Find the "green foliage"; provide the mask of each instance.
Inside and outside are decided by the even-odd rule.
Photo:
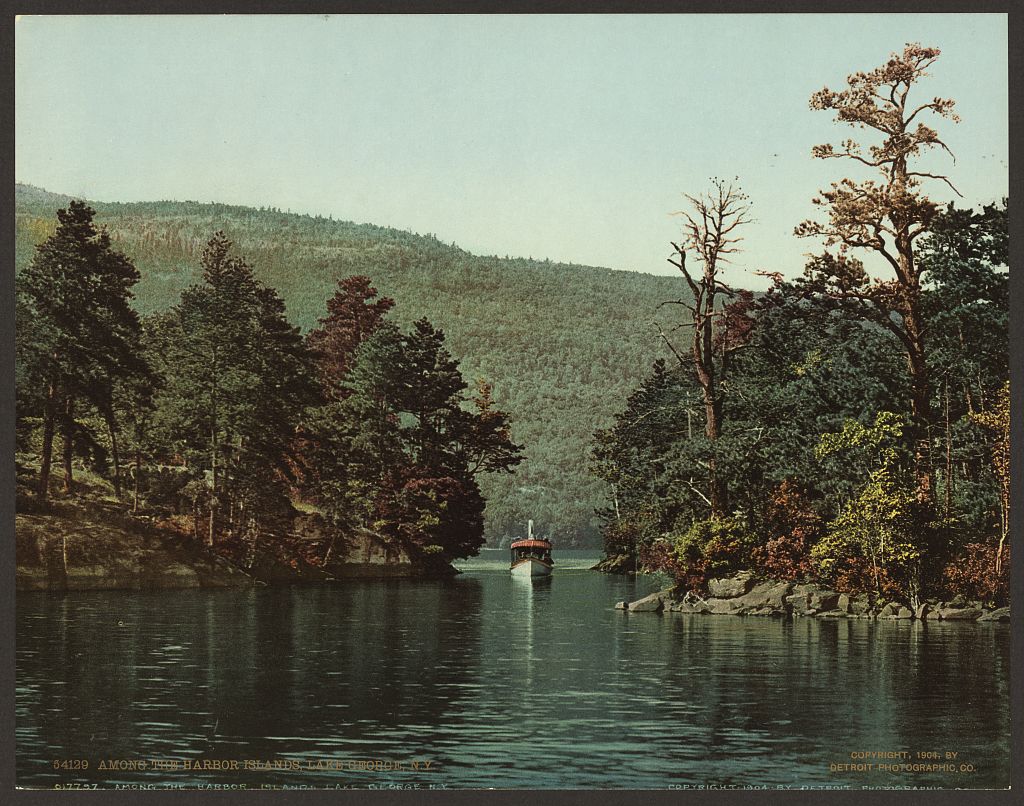
[[[981,211],[959,210],[951,205],[933,220],[930,233],[922,243],[920,258],[924,271],[925,292],[922,301],[929,320],[929,370],[944,388],[937,389],[936,408],[944,407],[947,389],[954,420],[981,407],[996,395],[1003,380],[1007,377],[1009,354],[1007,347],[1009,317],[1008,210],[1005,198],[1001,205],[987,205]]]
[[[422,318],[406,334],[390,321],[375,321],[372,331],[345,361],[346,370],[341,373],[328,352],[324,382],[335,387],[334,400],[308,415],[308,465],[315,469],[311,491],[327,517],[342,528],[361,524],[393,538],[414,554],[439,555],[446,560],[473,555],[483,543],[484,499],[475,478],[477,473],[510,471],[520,460],[520,447],[510,440],[508,416],[494,406],[487,383],[478,384],[477,396],[471,399],[457,363],[446,350],[444,333]],[[360,303],[349,313],[354,321],[364,317],[365,307]],[[345,318],[338,316],[334,324],[348,331]]]
[[[649,321],[658,303],[676,294],[678,279],[540,260],[474,255],[430,236],[366,224],[228,205],[188,202],[94,203],[98,220],[107,227],[115,247],[131,254],[143,278],[136,288],[135,308],[143,315],[168,310],[186,288],[200,280],[198,262],[210,234],[221,229],[252,265],[258,281],[276,289],[286,304],[289,320],[307,332],[317,326],[342,277],[369,276],[381,296],[397,300],[391,316],[402,329],[424,316],[446,334],[446,346],[468,379],[487,378],[496,405],[510,415],[511,440],[524,446],[524,459],[516,474],[486,474],[479,481],[487,501],[486,532],[491,543],[519,535],[527,518],[564,545],[598,542],[598,520],[593,511],[604,504],[604,484],[586,471],[591,433],[608,426],[617,407],[663,350]],[[69,199],[19,184],[16,188],[16,266],[23,269],[36,243],[52,230],[52,213]]]
[[[881,592],[880,572],[910,585],[914,584],[919,570],[921,551],[913,509],[915,499],[912,488],[898,482],[888,470],[880,469],[873,472],[857,497],[849,503],[829,526],[825,535],[811,550],[811,560],[820,578],[835,582],[866,559],[871,564],[875,592]]]
[[[297,330],[285,320],[283,303],[274,291],[260,284],[246,260],[231,254],[231,242],[219,232],[210,241],[202,257],[203,283],[185,290],[177,307],[151,322],[153,358],[165,381],[155,397],[155,429],[159,442],[184,459],[194,480],[206,480],[190,489],[194,508],[204,507],[210,513],[208,539],[212,545],[218,534],[217,518],[227,518],[227,535],[260,529],[267,520],[289,514],[285,484],[295,431],[305,408],[319,401],[319,391],[312,374],[312,360]]]
[[[16,345],[19,417],[41,414],[44,437],[40,446],[39,494],[42,499],[47,498],[53,433],[58,420],[63,444],[65,491],[72,487],[72,462],[84,441],[95,457],[99,448],[93,432],[82,418],[91,406],[106,424],[113,440],[116,429],[115,397],[119,386],[145,384],[151,377],[151,369],[136,348],[140,333],[139,316],[131,306],[132,290],[140,278],[135,266],[126,255],[112,248],[110,233],[94,224],[95,211],[82,202],[73,201],[56,212],[57,224],[43,240],[16,279],[16,314],[18,327]]]
[[[744,519],[736,517],[694,521],[687,530],[674,539],[675,553],[686,584],[691,588],[702,588],[710,578],[728,576],[750,567],[751,554],[756,544],[755,538]]]
[[[855,421],[848,421],[840,432],[821,435],[816,451],[819,457],[856,452],[866,455],[872,469],[866,483],[829,526],[825,535],[811,550],[811,560],[819,576],[830,581],[841,582],[844,575],[848,577],[866,561],[870,562],[874,591],[881,594],[883,573],[915,594],[919,587],[923,537],[913,486],[906,473],[899,469],[900,455],[896,449],[905,428],[903,419],[890,411],[876,414],[873,425],[869,427]]]
[[[823,434],[820,438],[815,452],[818,459],[838,453],[852,450],[861,452],[868,457],[872,465],[878,469],[891,469],[899,462],[899,455],[896,447],[900,440],[905,426],[903,418],[891,412],[883,411],[876,415],[873,425],[868,427],[855,420],[847,420],[840,432]]]

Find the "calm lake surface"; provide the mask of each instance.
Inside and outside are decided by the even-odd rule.
[[[509,576],[506,551],[484,551],[455,580],[439,582],[386,581],[255,590],[19,594],[17,602],[17,784],[32,787],[84,784],[366,787],[630,788],[891,786],[1001,788],[1009,785],[1009,627],[998,624],[794,620],[622,613],[613,604],[663,587],[654,577],[635,580],[588,571],[598,554],[556,550],[556,572],[549,581],[531,583]],[[901,764],[900,759],[852,758],[850,754],[907,753],[904,763],[921,764],[918,753],[936,753],[956,771],[903,772],[830,770],[830,764]],[[236,762],[241,770],[184,769],[204,763]],[[87,770],[53,769],[60,759],[85,759]],[[99,770],[112,759],[124,767],[143,759],[146,769]]]

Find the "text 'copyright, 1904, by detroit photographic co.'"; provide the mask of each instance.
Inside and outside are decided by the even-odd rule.
[[[828,763],[829,771],[833,773],[871,773],[875,772],[899,774],[912,773],[933,773],[957,775],[968,775],[977,772],[976,764],[961,756],[960,751],[942,750],[895,751],[889,750],[855,750],[850,752],[846,758]]]
[[[827,762],[827,769],[833,778],[830,783],[787,784],[783,785],[729,783],[669,784],[668,789],[911,789],[933,789],[954,788],[963,785],[964,777],[977,772],[977,765],[957,751],[940,750],[852,750],[837,760]]]

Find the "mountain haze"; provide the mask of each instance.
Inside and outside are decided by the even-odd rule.
[[[199,280],[199,257],[210,235],[222,229],[254,267],[258,279],[278,290],[287,303],[289,318],[306,332],[315,325],[340,277],[367,274],[382,294],[396,299],[392,317],[404,326],[423,316],[445,331],[449,349],[460,362],[467,381],[482,377],[493,383],[497,404],[512,414],[514,439],[525,446],[526,459],[514,475],[481,479],[488,500],[487,537],[492,544],[523,531],[527,517],[558,542],[597,545],[598,537],[594,508],[605,505],[603,486],[587,470],[590,439],[595,429],[607,426],[627,395],[665,352],[653,323],[659,302],[682,295],[681,279],[542,260],[475,255],[430,236],[379,226],[259,208],[194,202],[90,203],[118,248],[133,258],[143,278],[136,288],[135,306],[144,315],[175,305],[182,290]],[[55,229],[55,211],[72,198],[25,185],[16,185],[16,266],[20,269],[30,261],[35,246]]]

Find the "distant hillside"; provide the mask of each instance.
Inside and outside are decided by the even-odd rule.
[[[222,229],[254,266],[261,280],[279,290],[286,302],[291,320],[306,330],[317,322],[339,278],[359,273],[370,276],[380,291],[398,302],[391,316],[405,324],[423,315],[445,330],[451,352],[459,359],[468,381],[481,376],[494,383],[496,400],[514,416],[514,438],[525,445],[527,458],[515,475],[482,480],[488,503],[487,537],[491,543],[522,531],[528,517],[562,543],[599,545],[593,508],[604,505],[602,486],[587,473],[587,454],[592,431],[605,425],[663,350],[652,323],[657,303],[682,294],[680,279],[546,261],[474,255],[436,239],[390,228],[238,206],[171,201],[138,203],[90,202],[118,247],[134,259],[144,278],[137,288],[137,309],[146,314],[173,305],[184,288],[197,281],[199,257],[209,236]],[[55,211],[71,198],[20,184],[16,188],[16,265],[20,268],[31,259],[34,245],[53,232]]]

